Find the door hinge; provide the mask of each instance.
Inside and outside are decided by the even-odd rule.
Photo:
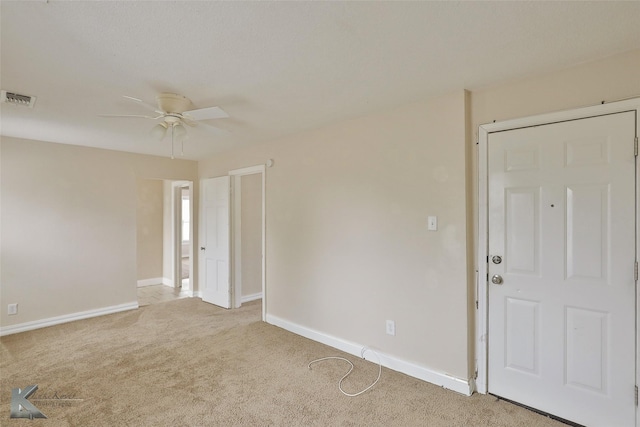
[[[638,281],[639,269],[638,263],[636,260],[634,263],[634,280],[637,281]]]
[[[636,384],[635,389],[635,405],[638,406],[638,387]]]
[[[638,137],[636,136],[634,140],[634,155],[637,157],[639,153],[638,152]]]
[[[479,309],[479,304],[478,300],[475,301],[476,307],[476,309]]]

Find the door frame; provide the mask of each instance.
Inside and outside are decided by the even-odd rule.
[[[181,180],[171,181],[171,246],[171,278],[174,288],[181,288],[182,284],[182,280],[181,276],[182,268],[181,252],[182,244],[181,232],[182,228],[182,188],[189,187],[190,227],[189,245],[190,257],[189,261],[190,265],[190,275],[193,276],[193,254],[194,246],[193,221],[194,217],[193,212],[194,201],[193,186],[193,181]],[[190,296],[193,296],[194,285],[192,276],[190,278],[189,289],[185,290]]]
[[[230,228],[231,232],[231,266],[230,264],[232,295],[232,305],[235,309],[241,306],[242,292],[241,293],[242,283],[241,228],[241,180],[242,176],[257,174],[261,174],[261,252],[262,256],[261,263],[262,309],[262,320],[266,322],[266,203],[265,194],[266,192],[265,165],[258,165],[229,171],[231,179],[231,224]]]
[[[488,392],[488,324],[488,219],[488,138],[491,133],[560,122],[631,111],[636,111],[636,145],[640,129],[640,97],[626,100],[571,110],[551,113],[481,125],[478,132],[478,217],[476,287],[476,316],[475,361],[476,371],[475,388],[477,392],[484,394]],[[636,155],[635,168],[636,194],[636,246],[635,261],[639,262],[638,247],[640,240],[640,217],[639,200],[640,179],[638,171],[638,158]],[[640,342],[640,326],[638,312],[640,305],[640,297],[637,289],[638,281],[636,279],[636,384],[640,384],[640,376],[638,370],[640,363],[640,354],[637,347]],[[640,417],[640,410],[636,406],[636,426]]]

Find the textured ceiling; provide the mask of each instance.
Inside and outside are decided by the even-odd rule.
[[[230,118],[206,122],[231,131],[230,136],[220,136],[203,127],[190,128],[184,158],[203,159],[221,151],[266,142],[282,136],[457,89],[475,89],[509,79],[556,70],[640,47],[640,2],[279,2],[103,1],[0,1],[1,36],[0,83],[3,90],[37,96],[35,109],[1,105],[1,135],[167,156],[170,152],[170,141],[157,142],[148,133],[154,123],[146,119],[104,118],[98,114],[148,114],[144,108],[121,97],[126,94],[153,104],[158,92],[175,92],[191,98],[194,109],[217,105],[229,113]]]

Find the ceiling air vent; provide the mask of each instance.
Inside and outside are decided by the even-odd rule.
[[[36,101],[36,97],[9,92],[2,90],[0,93],[0,103],[5,103],[24,106],[32,109]]]

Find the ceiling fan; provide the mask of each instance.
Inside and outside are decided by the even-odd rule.
[[[156,113],[158,116],[142,115],[124,115],[104,114],[99,116],[104,117],[113,117],[144,118],[159,121],[156,125],[152,127],[150,133],[161,141],[165,136],[168,130],[171,135],[171,158],[174,159],[174,145],[176,140],[182,143],[187,134],[186,129],[184,125],[192,126],[205,126],[219,134],[228,134],[228,131],[200,122],[204,120],[226,118],[230,117],[227,113],[219,107],[215,106],[191,110],[186,110],[192,105],[191,100],[184,96],[172,93],[160,93],[156,98],[157,106],[150,105],[139,99],[128,96],[124,97]]]

